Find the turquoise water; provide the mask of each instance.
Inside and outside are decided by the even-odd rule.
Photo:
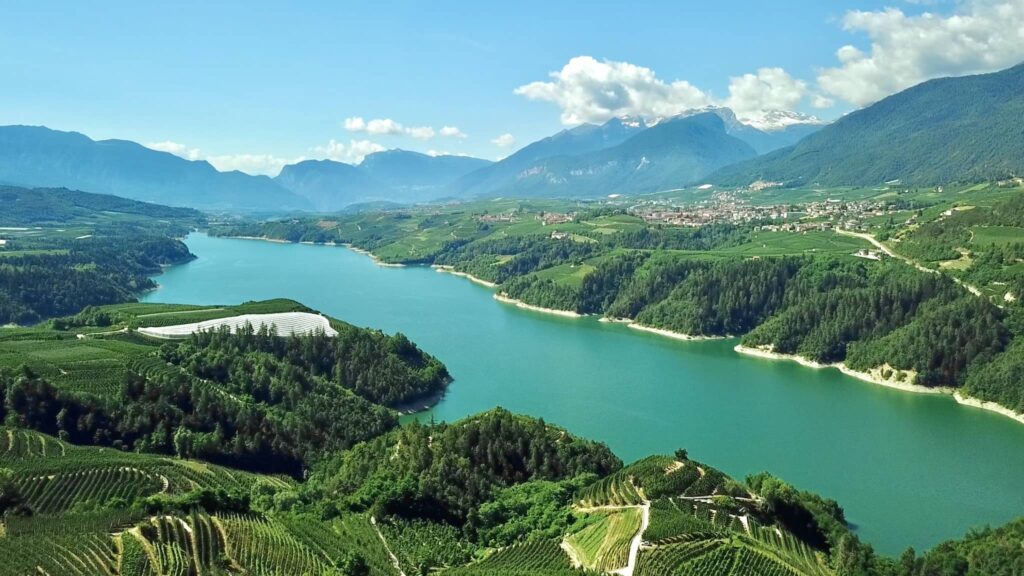
[[[799,487],[839,500],[862,536],[880,551],[892,555],[911,545],[920,550],[986,523],[998,524],[1024,514],[1024,425],[994,414],[957,405],[951,398],[910,394],[862,382],[831,369],[814,370],[792,363],[756,359],[734,353],[731,341],[681,342],[590,319],[572,319],[526,311],[494,301],[491,291],[460,278],[422,267],[383,268],[363,256],[342,248],[213,238],[194,233],[186,242],[199,258],[156,277],[162,287],[146,295],[145,301],[205,304],[230,304],[285,296],[354,324],[403,333],[446,363],[455,379],[441,403],[419,417],[452,420],[499,405],[565,426],[575,433],[605,442],[625,461],[686,447],[691,455],[738,477],[766,469]]]

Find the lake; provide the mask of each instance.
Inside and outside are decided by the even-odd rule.
[[[686,447],[691,455],[738,478],[766,469],[798,487],[838,500],[863,539],[892,556],[911,545],[920,550],[987,523],[1001,524],[1024,513],[1024,426],[1002,416],[958,405],[949,397],[911,394],[859,381],[831,369],[815,370],[792,363],[751,358],[732,351],[735,341],[678,341],[589,318],[574,319],[523,310],[494,300],[492,291],[467,280],[424,267],[388,268],[375,265],[370,258],[343,248],[216,238],[194,233],[185,242],[199,258],[156,277],[160,288],[145,295],[144,301],[223,305],[285,296],[353,324],[403,333],[446,364],[455,379],[441,403],[416,417],[449,421],[497,406],[546,419],[580,435],[605,442],[625,461]]]

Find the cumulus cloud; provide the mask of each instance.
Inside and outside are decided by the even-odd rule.
[[[345,119],[343,123],[346,130],[354,132],[360,132],[366,130],[366,123],[362,117],[351,117]]]
[[[454,126],[443,126],[439,132],[440,135],[446,137],[451,137],[463,139],[467,138],[467,135],[458,128]]]
[[[724,104],[733,110],[740,119],[759,117],[764,110],[791,110],[798,106],[808,93],[806,82],[794,78],[780,67],[767,68],[758,69],[756,74],[750,73],[730,78],[729,95]]]
[[[587,122],[600,122],[616,116],[630,115],[653,116],[670,116],[686,110],[711,104],[711,97],[685,80],[667,82],[659,79],[652,69],[625,62],[605,60],[599,61],[589,56],[573,57],[561,70],[550,73],[551,81],[537,81],[516,88],[514,92],[529,99],[554,103],[561,108],[562,124],[571,125]]]
[[[255,175],[276,175],[284,165],[304,160],[302,157],[290,159],[268,154],[237,154],[207,155],[202,153],[200,149],[187,146],[187,145],[171,141],[147,143],[146,147],[156,150],[171,153],[188,160],[205,160],[219,171],[232,171],[236,170]]]
[[[491,140],[491,143],[499,147],[503,148],[507,148],[515,145],[516,139],[511,133],[505,133]]]
[[[303,157],[289,159],[267,154],[232,154],[230,155],[221,155],[209,156],[205,159],[219,171],[231,171],[236,170],[254,175],[276,176],[285,165],[301,161]]]
[[[365,133],[377,136],[407,136],[421,140],[431,140],[436,134],[434,128],[427,126],[408,127],[390,118],[372,119],[367,121],[360,117],[349,117],[344,120],[343,124],[346,130],[352,132]]]
[[[445,151],[441,150],[430,149],[426,151],[426,154],[433,157],[444,156],[452,156],[469,157],[470,155],[466,153]]]
[[[375,142],[368,140],[352,140],[347,144],[331,139],[327,144],[313,147],[310,150],[316,157],[354,164],[358,164],[369,154],[385,150],[385,147]]]
[[[197,160],[202,158],[201,151],[197,148],[190,148],[183,144],[170,141],[147,143],[145,146],[151,149],[170,153],[189,160]]]
[[[908,15],[896,8],[874,11],[849,11],[841,21],[845,30],[866,35],[871,41],[867,52],[851,45],[842,46],[836,53],[840,65],[822,70],[818,76],[819,87],[827,94],[859,106],[870,104],[886,96],[931,78],[993,71],[1013,65],[1024,59],[1024,3],[1020,0],[966,0],[959,4],[956,14],[945,16],[927,12],[919,15]]]

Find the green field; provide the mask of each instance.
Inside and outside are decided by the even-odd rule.
[[[625,567],[628,561],[630,543],[641,527],[641,508],[624,508],[619,510],[595,512],[591,514],[591,523],[579,532],[566,536],[565,544],[575,552],[575,556],[585,568],[603,572],[609,572]]]

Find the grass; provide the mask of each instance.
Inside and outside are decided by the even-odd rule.
[[[580,531],[565,537],[565,543],[576,551],[576,556],[585,568],[606,572],[627,566],[630,542],[640,529],[642,511],[638,508],[629,508],[614,511],[593,513],[595,520]]]
[[[54,330],[47,324],[29,328],[0,328],[0,368],[16,369],[25,366],[60,388],[103,395],[118,394],[128,370],[146,366],[159,369],[163,364],[148,362],[163,341],[124,331],[128,328],[175,325],[246,314],[259,314],[310,310],[293,300],[278,299],[221,307],[133,303],[99,307],[116,321],[110,326],[75,327],[69,330]]]
[[[1024,242],[1024,228],[1005,226],[978,226],[971,229],[973,233],[972,245],[1002,245],[1019,242]]]
[[[819,254],[851,254],[862,248],[870,248],[871,244],[862,239],[824,231],[809,231],[801,233],[775,232],[755,232],[748,243],[715,251],[715,253],[746,256],[773,256]]]
[[[56,386],[66,389],[103,395],[116,393],[124,380],[127,362],[133,359],[145,357],[154,351],[154,347],[115,339],[52,339],[51,335],[39,331],[37,339],[26,339],[24,334],[17,339],[4,338],[4,334],[0,332],[0,367],[13,368],[27,366],[34,372],[49,379]]]

